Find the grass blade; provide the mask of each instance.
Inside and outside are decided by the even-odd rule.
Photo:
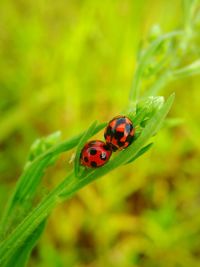
[[[30,254],[32,250],[36,244],[38,240],[42,234],[45,228],[46,222],[46,220],[44,220],[36,229],[27,239],[24,243],[23,246],[19,247],[13,255],[6,264],[1,267],[25,267],[29,258]]]
[[[142,148],[137,154],[133,156],[134,157],[130,159],[126,164],[127,164],[131,163],[144,154],[148,151],[150,150],[150,149],[153,145],[153,143],[151,143],[147,145]]]

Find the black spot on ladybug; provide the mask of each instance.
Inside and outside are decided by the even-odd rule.
[[[110,136],[112,134],[112,130],[111,126],[108,126],[106,130],[106,136]]]
[[[126,142],[120,142],[119,139],[117,143],[119,147],[123,147],[125,143]]]
[[[116,139],[121,139],[124,135],[124,133],[122,132],[116,131],[115,136]]]
[[[89,151],[90,155],[94,155],[98,152],[97,151],[95,148],[91,148]]]
[[[106,153],[104,152],[103,153],[102,152],[100,156],[101,160],[106,160]]]
[[[84,161],[87,162],[89,161],[87,157],[84,157]]]
[[[131,144],[133,140],[133,136],[129,135],[128,135],[126,139],[126,141],[130,144]]]
[[[103,148],[107,151],[111,150],[110,149],[108,145],[103,145]]]
[[[97,163],[95,161],[91,161],[91,166],[93,167],[97,167]]]
[[[110,144],[112,151],[114,151],[114,152],[118,150],[118,147],[114,146],[116,145]]]

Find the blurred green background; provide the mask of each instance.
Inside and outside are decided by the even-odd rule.
[[[182,0],[115,0],[105,1],[79,0],[69,1],[59,0],[55,1],[1,0],[0,7],[0,211],[2,210],[21,172],[31,144],[37,138],[61,129],[64,139],[70,137],[86,128],[94,120],[105,121],[120,113],[127,104],[129,91],[136,63],[137,50],[141,40],[144,40],[153,24],[158,23],[164,31],[170,31],[182,24]],[[69,201],[58,206],[51,216],[45,232],[38,245],[33,252],[28,266],[47,267],[129,267],[133,266],[158,267],[200,267],[200,217],[199,213],[200,201],[200,94],[199,89],[200,77],[192,77],[170,84],[162,93],[166,96],[175,91],[177,96],[170,115],[183,119],[183,123],[173,128],[164,128],[155,139],[155,144],[151,151],[131,165],[115,171],[83,189]],[[54,168],[50,168],[40,189],[41,194],[45,194],[52,187],[73,167],[69,163],[72,152],[62,156]]]

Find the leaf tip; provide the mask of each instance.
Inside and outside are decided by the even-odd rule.
[[[175,98],[175,92],[174,92],[168,97],[167,101],[170,105],[170,107],[173,103]]]

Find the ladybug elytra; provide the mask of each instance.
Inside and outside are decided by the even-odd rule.
[[[90,168],[96,168],[104,165],[109,159],[112,153],[112,152],[107,144],[102,141],[98,140],[94,140],[87,143],[86,143],[81,152],[80,159],[81,164]]]
[[[132,143],[134,136],[135,130],[132,122],[128,117],[124,116],[116,116],[118,117],[114,117],[108,124],[108,125],[105,130],[104,135],[106,142],[110,147],[112,151],[114,151],[121,150],[126,148]]]

